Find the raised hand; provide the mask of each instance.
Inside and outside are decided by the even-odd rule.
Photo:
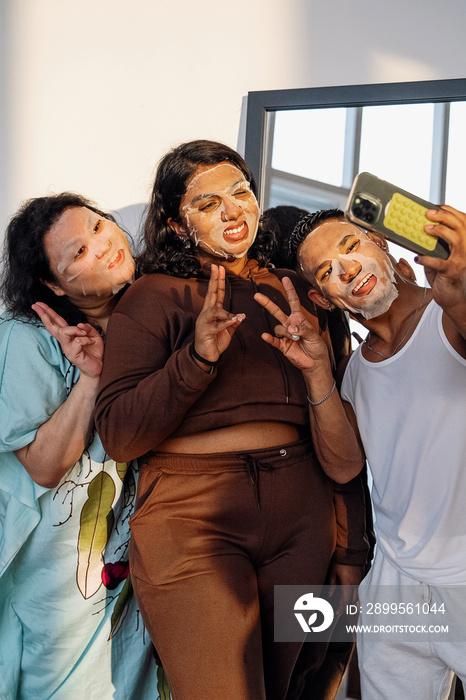
[[[288,277],[284,277],[282,281],[290,308],[290,314],[286,315],[280,308],[265,295],[261,293],[256,293],[253,298],[280,322],[275,328],[275,336],[265,333],[261,336],[266,342],[279,350],[297,367],[302,370],[313,370],[319,362],[329,363],[328,349],[324,341],[316,331],[313,319],[310,315],[301,305],[299,298],[291,281]]]
[[[334,562],[330,565],[328,577],[328,583],[329,587],[328,592],[333,599],[333,604],[336,614],[340,615],[344,613],[347,605],[357,601],[358,586],[364,577],[365,573],[365,567],[358,565],[347,565]],[[335,599],[336,586],[339,586],[338,593],[338,599]]]
[[[236,329],[245,317],[245,314],[231,314],[223,308],[225,293],[225,268],[212,264],[208,288],[203,307],[196,321],[195,330],[195,349],[199,355],[212,362],[216,362],[221,354],[229,345]]]
[[[69,326],[66,321],[46,304],[42,302],[37,302],[31,306],[41,319],[46,329],[60,344],[67,359],[79,369],[82,375],[92,378],[98,378],[102,370],[102,361],[104,345],[101,336],[95,328],[87,323],[80,323],[76,326]]]
[[[435,301],[446,311],[455,307],[466,305],[466,215],[450,206],[444,204],[437,210],[429,210],[426,214],[427,218],[436,223],[425,227],[426,232],[443,238],[450,246],[450,256],[445,260],[424,255],[418,257],[419,263],[424,266],[427,279],[432,289]]]

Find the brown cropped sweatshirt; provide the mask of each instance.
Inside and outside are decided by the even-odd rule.
[[[279,277],[287,274],[292,277],[302,303],[312,315],[317,330],[329,341],[325,314],[308,299],[301,280],[292,273],[262,268],[253,259],[240,275],[227,275],[224,308],[233,313],[246,313],[246,318],[236,330],[214,373],[210,375],[198,366],[189,353],[189,346],[194,338],[195,322],[202,308],[209,281],[208,277],[183,279],[162,274],[145,275],[131,286],[113,312],[108,327],[100,395],[97,404],[97,428],[105,448],[115,460],[125,461],[144,455],[168,437],[178,437],[257,420],[278,421],[304,426],[309,424],[305,385],[301,373],[284,356],[261,339],[261,332],[272,332],[278,322],[252,297],[257,290],[267,295],[288,314],[289,309]]]
[[[240,275],[227,275],[224,308],[233,313],[246,313],[246,318],[236,330],[214,373],[209,375],[195,363],[188,350],[194,338],[195,323],[203,305],[209,279],[208,274],[202,277],[185,279],[158,273],[143,276],[128,289],[111,316],[107,332],[101,387],[96,408],[97,429],[106,450],[114,460],[124,462],[156,450],[158,444],[170,436],[177,437],[256,420],[289,422],[298,426],[309,426],[309,419],[305,385],[301,372],[261,338],[263,332],[273,333],[278,322],[252,297],[258,291],[264,293],[288,314],[289,308],[280,279],[286,275],[292,279],[302,304],[311,314],[316,328],[331,348],[325,312],[309,300],[305,283],[293,272],[259,267],[256,261],[250,260]],[[365,564],[367,549],[363,490],[358,477],[347,485],[335,485],[335,503],[339,534],[336,555],[340,563]]]

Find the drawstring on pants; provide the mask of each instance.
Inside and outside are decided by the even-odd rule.
[[[241,455],[241,457],[246,463],[247,472],[250,480],[254,487],[254,491],[257,508],[260,509],[259,482],[259,471],[273,471],[273,466],[269,464],[261,462],[256,459],[249,454]]]

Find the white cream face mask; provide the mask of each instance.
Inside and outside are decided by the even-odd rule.
[[[244,256],[254,241],[258,229],[259,209],[256,198],[242,172],[232,164],[222,163],[201,171],[192,178],[183,197],[180,212],[183,223],[183,233],[209,255],[225,258],[240,258]]]
[[[341,221],[329,221],[322,224],[312,231],[300,247],[299,256],[300,266],[304,275],[317,284],[322,295],[337,306],[345,309],[354,315],[358,314],[366,319],[372,319],[386,312],[398,295],[396,287],[394,270],[386,253],[352,224]]]
[[[109,293],[116,294],[127,282],[132,280],[134,273],[134,263],[129,244],[123,231],[114,223],[83,207],[73,207],[65,211],[46,236],[45,245],[52,269],[55,269],[59,284],[67,295],[98,296]]]

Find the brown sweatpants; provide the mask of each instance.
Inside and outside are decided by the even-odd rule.
[[[283,700],[300,647],[299,643],[274,643],[273,616],[274,584],[317,585],[323,583],[334,550],[336,535],[332,485],[317,462],[310,441],[301,441],[288,445],[243,453],[228,453],[208,455],[154,455],[140,470],[136,512],[131,521],[130,567],[135,591],[143,619],[162,662],[175,700]]]

